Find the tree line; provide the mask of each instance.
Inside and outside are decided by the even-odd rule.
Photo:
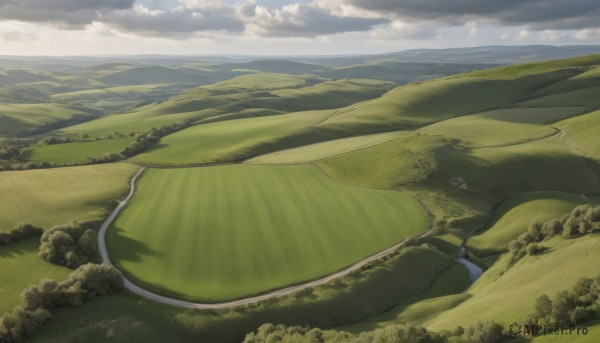
[[[145,131],[137,133],[132,133],[129,135],[135,137],[134,141],[126,146],[118,152],[111,152],[88,160],[88,162],[92,164],[97,163],[103,163],[121,160],[134,156],[148,149],[163,137],[182,130],[193,125],[193,120],[186,120],[182,122],[166,125],[156,128],[154,127]]]
[[[100,262],[100,258],[98,249],[97,232],[99,221],[79,222],[73,221],[67,224],[57,226],[48,230],[28,224],[22,224],[15,227],[8,232],[0,231],[0,245],[7,245],[28,238],[41,236],[39,250],[39,254],[45,261],[70,268],[75,269],[89,262],[96,263]]]
[[[560,235],[566,239],[570,239],[594,232],[600,232],[600,205],[595,206],[587,205],[581,205],[576,207],[569,213],[564,215],[559,218],[544,222],[534,221],[529,225],[527,232],[520,235],[517,239],[512,241],[508,244],[508,248],[512,255],[512,264],[527,254],[534,255],[544,251],[543,247],[537,244],[558,235]]]
[[[50,279],[42,279],[38,285],[31,285],[21,293],[22,302],[11,311],[4,314],[0,319],[0,343],[23,342],[38,328],[52,316],[52,310],[63,307],[78,307],[95,297],[109,295],[120,291],[124,288],[122,276],[118,270],[108,265],[86,264],[71,273],[67,280],[60,282]]]
[[[551,299],[548,295],[544,294],[537,298],[534,305],[534,311],[523,320],[527,324],[535,324],[547,326],[557,326],[575,324],[581,324],[595,319],[600,316],[599,300],[600,298],[600,274],[593,278],[584,277],[580,279],[570,291],[564,290],[558,293]]]
[[[26,149],[36,145],[42,146],[69,143],[83,142],[89,139],[89,135],[71,135],[62,137],[48,136],[36,141],[32,139],[18,138],[4,138],[0,137],[0,171],[5,170],[20,170],[41,169],[67,167],[81,165],[106,163],[118,161],[134,156],[148,149],[163,137],[189,127],[193,125],[193,120],[189,119],[182,122],[158,127],[153,127],[145,131],[128,133],[130,137],[134,137],[133,141],[118,152],[111,152],[96,157],[90,158],[84,163],[71,162],[67,163],[53,163],[46,161],[27,161],[27,156]],[[118,132],[107,136],[102,139],[110,139],[114,137],[124,137],[126,135]]]
[[[460,343],[498,343],[515,339],[504,328],[501,324],[490,321],[485,322],[479,322],[466,329],[459,326],[453,330],[444,330],[438,333],[430,331],[422,327],[398,325],[390,325],[384,328],[363,332],[357,335],[342,331],[328,330],[298,326],[274,325],[269,323],[261,325],[256,332],[252,332],[246,335],[244,343],[290,342],[305,343],[323,343],[327,342],[338,343],[387,343],[408,342],[431,343],[445,343],[449,342]]]
[[[3,231],[0,231],[0,245],[7,245],[11,243],[19,241],[26,238],[40,236],[44,231],[42,228],[36,227],[30,224],[22,224],[13,228],[7,232]]]

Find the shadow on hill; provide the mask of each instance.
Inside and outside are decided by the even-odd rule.
[[[113,227],[109,229],[111,233],[107,243],[110,256],[114,258],[115,265],[119,266],[119,261],[142,262],[142,256],[148,256],[159,257],[164,254],[151,248],[147,245],[139,241],[127,237],[123,234],[124,230],[118,227]]]
[[[0,258],[10,258],[24,255],[26,254],[37,253],[39,245],[39,236],[34,238],[29,238],[16,242],[11,243],[7,245],[0,245]]]

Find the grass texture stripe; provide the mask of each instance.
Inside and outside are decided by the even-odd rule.
[[[138,192],[108,231],[106,238],[111,259],[129,279],[154,292],[187,300],[218,302],[260,293],[328,275],[405,239],[423,232],[430,226],[427,215],[419,203],[409,195],[398,192],[347,186],[334,183],[312,165],[286,167],[234,165],[221,167],[149,170],[138,180]]]

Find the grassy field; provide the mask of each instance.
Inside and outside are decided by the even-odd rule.
[[[245,163],[254,164],[295,164],[311,162],[335,156],[354,151],[365,149],[407,135],[403,132],[393,132],[345,138],[313,144],[303,146],[296,148],[287,149],[255,157],[246,161]]]
[[[30,342],[105,342],[107,333],[112,330],[115,336],[110,338],[112,342],[163,342],[167,341],[188,342],[241,342],[246,333],[266,322],[293,325],[300,323],[314,327],[330,328],[359,321],[386,310],[390,305],[427,291],[439,274],[454,264],[453,258],[431,247],[407,247],[381,265],[376,264],[358,275],[342,277],[339,282],[315,287],[310,295],[300,297],[291,295],[263,303],[228,310],[210,311],[182,309],[163,305],[125,294],[98,298],[82,307],[73,309],[61,309],[53,313],[53,318],[38,331]]]
[[[112,260],[130,277],[149,289],[184,298],[211,301],[237,298],[327,275],[405,239],[425,231],[429,224],[422,206],[411,197],[402,193],[344,186],[333,183],[312,166],[275,167],[267,166],[227,166],[173,170],[151,170],[139,181],[139,191],[125,212],[117,219],[107,235],[107,243]]]
[[[340,181],[383,188],[414,187],[426,187],[440,191],[455,189],[450,182],[453,177],[462,177],[468,190],[485,195],[484,199],[500,200],[508,196],[536,190],[552,190],[584,193],[596,189],[594,176],[583,158],[557,137],[553,137],[524,144],[502,147],[471,149],[456,149],[447,140],[434,136],[407,136],[375,147],[319,161],[325,171]]]
[[[319,126],[327,129],[350,130],[358,132],[374,132],[380,130],[414,128],[457,116],[513,106],[515,102],[535,89],[561,80],[572,75],[559,72],[546,74],[529,76],[521,79],[500,80],[469,76],[470,74],[439,79],[399,87],[376,99],[364,102],[351,111],[342,111]],[[548,107],[539,104],[537,107]]]
[[[48,103],[48,104],[40,103],[42,104],[0,104],[0,133],[12,133],[24,130],[31,129],[61,120],[71,119],[75,115],[82,115],[82,112],[61,105]]]
[[[529,224],[533,221],[540,221],[542,222],[560,217],[563,214],[569,213],[577,205],[589,203],[594,199],[589,199],[578,194],[574,194],[550,192],[535,192],[511,198],[501,203],[495,210],[489,226],[470,238],[467,245],[469,249],[474,249],[479,257],[505,252],[508,250],[507,246],[510,241],[515,239],[521,234],[527,231]]]
[[[451,300],[454,304],[456,299],[464,299],[466,294],[460,294],[469,287],[469,277],[468,270],[462,265],[458,264],[454,264],[440,274],[434,281],[430,288],[418,295],[405,299],[384,313],[370,318],[362,322],[348,326],[339,328],[339,330],[357,333],[364,331],[368,331],[394,324],[420,325],[426,321],[432,318],[439,313],[440,300]]]
[[[600,111],[596,111],[562,121],[556,124],[556,126],[564,130],[566,134],[566,139],[585,152],[585,154],[600,163],[600,149],[597,148],[600,146],[600,135],[597,134],[597,129],[600,124]]]
[[[161,139],[156,147],[131,159],[134,162],[153,165],[188,165],[219,162],[229,162],[234,161],[257,154],[252,151],[258,144],[267,144],[280,137],[321,121],[331,115],[333,111],[313,111],[311,112],[302,112],[276,116],[244,119],[206,124],[192,127]]]
[[[577,107],[557,107],[555,108],[537,108],[523,109],[519,108],[495,110],[451,119],[428,126],[417,131],[424,134],[437,135],[459,140],[462,146],[471,147],[482,147],[515,144],[527,142],[554,134],[557,131],[548,125],[565,118],[584,112],[585,108]]]
[[[105,213],[106,208],[113,205],[112,201],[127,193],[129,186],[129,179],[135,172],[137,168],[127,164],[118,163],[103,165],[23,171],[6,171],[0,173],[0,194],[9,195],[0,197],[0,226],[4,231],[19,224],[28,223],[46,228],[65,223],[75,219],[82,220],[100,219]]]
[[[118,152],[132,141],[131,137],[126,138],[104,139],[96,141],[69,143],[44,146],[31,148],[28,152],[28,161],[45,161],[57,164],[75,162],[80,163],[85,162],[90,158],[94,158],[110,152]]]
[[[546,253],[536,256],[527,256],[520,260],[511,268],[505,271],[509,256],[505,255],[476,282],[467,292],[471,297],[454,308],[440,314],[426,323],[426,327],[433,330],[450,329],[454,328],[457,324],[466,327],[480,320],[493,320],[505,324],[521,321],[529,313],[533,310],[533,303],[539,295],[546,294],[552,297],[559,291],[571,289],[580,277],[596,277],[600,272],[600,268],[596,262],[600,255],[600,235],[591,235],[579,239],[567,240],[557,237],[541,244],[549,249]]]
[[[0,279],[0,317],[5,312],[9,311],[21,301],[20,294],[24,288],[32,284],[37,284],[42,278],[52,278],[56,280],[61,281],[67,277],[71,271],[66,268],[51,264],[41,259],[38,255],[39,238],[32,238],[0,247],[0,272],[2,276]]]

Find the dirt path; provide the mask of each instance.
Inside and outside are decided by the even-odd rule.
[[[370,263],[389,255],[399,248],[405,245],[409,239],[407,239],[385,250],[364,259],[340,271],[317,280],[277,290],[264,294],[245,298],[233,301],[218,303],[198,303],[171,298],[154,293],[144,289],[136,285],[124,277],[124,284],[127,289],[136,295],[150,299],[154,301],[169,305],[180,307],[202,309],[218,309],[234,307],[253,303],[286,295],[306,288],[318,286],[329,282],[340,277],[347,275],[353,271],[357,270]],[[108,265],[114,266],[110,260],[106,246],[105,235],[111,223],[115,220],[119,213],[123,210],[134,195],[136,190],[136,182],[139,177],[147,168],[143,166],[134,176],[130,182],[130,192],[126,198],[121,202],[104,222],[99,231],[98,241],[100,254],[103,262]],[[417,238],[423,238],[429,236],[434,232],[434,228],[431,229]]]

